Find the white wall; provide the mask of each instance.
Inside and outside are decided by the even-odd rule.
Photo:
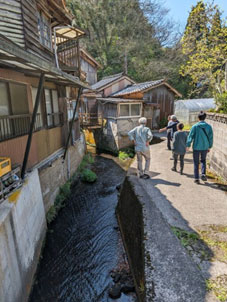
[[[38,261],[40,251],[46,228],[45,214],[41,189],[39,180],[38,171],[36,170],[29,174],[22,187],[14,193],[0,205],[0,302],[25,302],[29,294],[33,277]]]

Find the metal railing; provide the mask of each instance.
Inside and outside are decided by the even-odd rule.
[[[0,142],[6,140],[14,138],[25,135],[27,135],[29,132],[32,115],[30,114],[25,114],[21,115],[1,116],[0,117]],[[61,125],[63,121],[63,117],[62,113],[55,113],[47,115],[47,119],[48,127],[55,127]],[[37,114],[35,123],[33,131],[37,131],[43,128],[44,126],[41,114]],[[49,123],[48,121],[49,118]]]

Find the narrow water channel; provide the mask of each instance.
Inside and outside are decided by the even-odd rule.
[[[129,270],[124,249],[122,244],[115,214],[115,208],[117,204],[118,192],[117,187],[123,182],[125,175],[125,171],[111,159],[104,158],[96,155],[94,164],[92,169],[96,172],[98,179],[95,184],[85,184],[79,181],[74,186],[70,197],[54,222],[50,225],[46,240],[45,248],[41,259],[34,286],[30,298],[30,302],[108,302],[112,301],[125,302],[133,302],[137,301],[134,293],[128,294],[122,294],[119,299],[113,300],[109,297],[108,292],[113,283],[113,274],[122,270]]]

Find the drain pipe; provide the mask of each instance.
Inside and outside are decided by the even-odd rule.
[[[32,118],[29,131],[26,148],[24,156],[24,158],[21,171],[21,178],[24,179],[26,168],[30,150],[32,139],[33,130],[35,123],[37,113],[40,102],[43,89],[43,85],[45,80],[45,74],[43,73],[41,73],[40,77],[39,84],[36,97],[35,104],[32,115]]]
[[[80,86],[78,93],[76,105],[74,109],[73,116],[72,118],[70,127],[68,135],[66,144],[64,153],[63,157],[63,161],[64,161],[67,153],[70,137],[71,137],[72,129],[75,118],[77,112],[79,107],[79,103],[80,97],[82,93],[83,88],[81,87]]]

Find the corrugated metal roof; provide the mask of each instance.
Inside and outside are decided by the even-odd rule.
[[[142,103],[144,101],[140,99],[139,100],[137,99],[129,99],[117,98],[113,98],[107,97],[109,98],[97,98],[98,101],[103,101],[105,103],[133,103],[131,102],[136,103],[134,102],[138,103]]]
[[[91,86],[92,90],[97,90],[102,87],[103,87],[112,82],[118,79],[123,76],[123,72],[121,73],[105,77],[103,79],[96,83]]]
[[[177,110],[178,104],[183,104],[187,110],[188,109],[190,112],[194,112],[205,111],[211,109],[215,109],[216,107],[214,98],[205,98],[201,99],[193,99],[183,100],[179,100],[175,102],[175,111]]]
[[[125,88],[122,90],[111,95],[114,96],[120,96],[124,95],[138,92],[143,91],[151,87],[161,84],[163,81],[164,83],[164,79],[160,79],[160,80],[144,82],[145,83],[134,84]]]

